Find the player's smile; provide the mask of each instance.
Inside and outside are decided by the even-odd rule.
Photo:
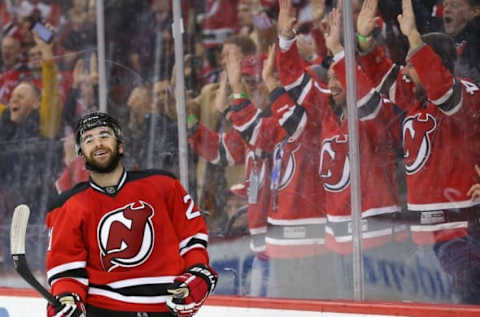
[[[95,158],[101,158],[107,156],[111,151],[104,149],[106,148],[102,148],[98,150],[97,150],[93,153]]]

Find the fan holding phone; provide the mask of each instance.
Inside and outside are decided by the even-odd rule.
[[[32,32],[36,33],[40,39],[46,43],[51,43],[53,39],[55,34],[53,31],[51,26],[43,23],[41,20],[33,20],[32,19],[30,28]]]

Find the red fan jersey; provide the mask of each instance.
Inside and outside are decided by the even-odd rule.
[[[392,103],[386,99],[381,98],[380,94],[374,90],[368,79],[361,69],[357,66],[357,104],[359,119],[358,128],[362,213],[361,225],[362,229],[362,246],[366,248],[376,247],[391,241],[396,231],[402,229],[405,234],[405,228],[395,227],[391,218],[401,210],[398,198],[398,194],[396,174],[396,159],[398,151],[400,126]],[[331,114],[325,118],[321,135],[322,141],[320,156],[319,173],[325,193],[327,218],[326,235],[326,246],[339,253],[347,254],[352,252],[352,223],[350,197],[350,160],[349,149],[348,120],[336,114],[329,107],[324,110]],[[342,57],[331,66],[343,87],[346,87],[345,70],[345,61]]]
[[[266,251],[269,256],[275,258],[294,258],[310,256],[325,252],[324,245],[324,233],[325,215],[323,209],[323,201],[319,189],[318,176],[312,172],[318,159],[310,144],[303,142],[305,133],[306,114],[304,108],[296,104],[283,89],[278,88],[272,92],[271,97],[272,104],[271,108],[272,116],[265,117],[265,113],[261,113],[248,99],[236,99],[232,108],[233,112],[231,116],[235,128],[250,145],[268,152],[273,152],[273,164],[271,176],[272,202],[272,207],[268,216],[268,226],[266,241]]]
[[[240,0],[206,0],[206,8],[202,28],[202,38],[203,44],[207,47],[214,47],[223,44],[226,38],[233,34],[235,29],[237,28],[237,7]]]
[[[190,139],[190,144],[197,153],[213,164],[224,165],[232,165],[245,164],[245,184],[247,188],[248,204],[248,224],[251,237],[251,246],[252,251],[259,252],[264,251],[265,245],[264,240],[264,236],[267,230],[267,214],[271,207],[270,191],[271,155],[268,155],[260,150],[256,150],[245,142],[240,134],[232,128],[225,133],[216,133],[199,123],[194,135]]]
[[[200,212],[190,197],[174,177],[165,172],[152,170],[140,172],[124,172],[118,185],[103,188],[92,182],[79,184],[69,191],[61,195],[59,200],[52,206],[45,221],[49,231],[49,242],[47,256],[47,272],[48,282],[54,295],[64,292],[78,293],[87,304],[106,309],[124,311],[146,311],[153,312],[168,311],[165,302],[168,294],[166,289],[177,275],[181,274],[189,267],[195,264],[208,264],[208,254],[206,250],[208,238],[206,226]]]
[[[370,53],[362,57],[360,61],[364,69],[381,90],[389,94],[391,100],[400,106],[407,113],[402,123],[404,162],[407,175],[407,202],[410,215],[418,224],[411,226],[412,236],[417,243],[422,244],[444,241],[467,234],[468,219],[470,212],[468,208],[478,205],[479,201],[471,199],[467,194],[470,187],[478,182],[473,165],[478,162],[478,137],[479,129],[478,120],[480,104],[480,89],[469,81],[456,78],[445,68],[439,56],[427,45],[422,45],[407,60],[415,69],[424,88],[428,99],[421,103],[415,97],[414,84],[399,71],[400,67],[388,60],[380,48],[376,48]]]
[[[347,121],[340,122],[340,118],[333,112],[328,98],[330,91],[323,89],[315,68],[316,66],[307,67],[305,71],[301,69],[302,62],[298,54],[294,43],[287,43],[286,48],[279,55],[279,64],[282,81],[291,94],[297,95],[308,114],[308,120],[305,131],[316,131],[306,137],[313,144],[321,140],[315,153],[319,158],[315,165],[325,197],[324,201],[327,219],[325,242],[326,246],[338,253],[350,253],[352,249],[352,241],[350,195],[350,165],[348,151]],[[384,112],[391,113],[393,109],[390,104],[385,106],[381,97],[373,88],[365,74],[357,67],[357,88],[361,154],[362,184],[362,214],[364,246],[369,247],[377,246],[391,240],[394,230],[390,216],[400,210],[396,194],[394,137],[389,131],[396,129],[389,121],[384,121]],[[344,87],[346,87],[344,54],[338,54],[332,67],[334,72]],[[378,219],[387,216],[386,219]]]

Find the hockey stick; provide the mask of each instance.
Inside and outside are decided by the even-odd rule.
[[[46,299],[50,304],[54,306],[56,311],[61,310],[62,304],[42,285],[38,281],[33,275],[26,260],[25,252],[26,230],[30,212],[28,205],[21,204],[15,208],[12,220],[10,234],[10,244],[11,254],[16,271],[18,272],[20,276]],[[82,313],[76,310],[72,316],[80,316]]]

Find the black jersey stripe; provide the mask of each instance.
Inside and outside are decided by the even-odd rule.
[[[291,97],[294,101],[298,101],[298,100],[302,95],[304,90],[311,79],[311,77],[308,73],[304,72],[303,74],[303,78],[300,84],[296,86],[289,89],[288,88],[288,92]]]
[[[458,81],[456,79],[452,88],[452,92],[450,96],[446,101],[442,103],[437,105],[442,111],[448,114],[454,112],[457,108],[461,106],[462,94],[462,87],[460,82]]]
[[[223,139],[224,141],[223,135],[220,135],[218,149],[219,156],[218,157],[218,162],[216,162],[216,165],[222,166],[226,166],[228,165],[228,161],[226,151],[226,144],[225,146]]]
[[[155,284],[145,284],[129,286],[118,288],[114,288],[110,286],[106,285],[98,284],[90,284],[89,287],[95,288],[116,293],[125,296],[162,296],[169,295],[167,288],[171,286],[171,283],[159,283]]]
[[[249,101],[248,99],[237,105],[232,105],[230,106],[230,110],[236,112],[240,111],[244,109],[250,105],[250,99]]]
[[[297,105],[294,110],[283,123],[282,125],[289,135],[290,136],[294,135],[298,130],[301,126],[302,118],[306,115],[305,110],[303,107]]]
[[[358,115],[360,119],[364,118],[376,112],[378,108],[380,105],[381,97],[379,93],[375,91],[372,95],[372,97],[363,105],[358,109]]]
[[[401,69],[399,65],[396,65],[392,67],[392,68],[384,78],[383,81],[380,86],[377,90],[382,94],[389,96],[389,91],[392,86],[393,86],[397,79],[398,74],[400,70]]]
[[[185,249],[189,248],[194,245],[201,245],[207,248],[208,244],[209,243],[205,240],[197,238],[193,238],[189,240],[185,246],[180,249],[180,251]]]
[[[51,276],[47,281],[49,285],[51,285],[53,281],[54,281],[61,278],[75,278],[88,279],[88,275],[86,269],[82,268],[78,268],[78,269],[67,270],[56,274]]]

